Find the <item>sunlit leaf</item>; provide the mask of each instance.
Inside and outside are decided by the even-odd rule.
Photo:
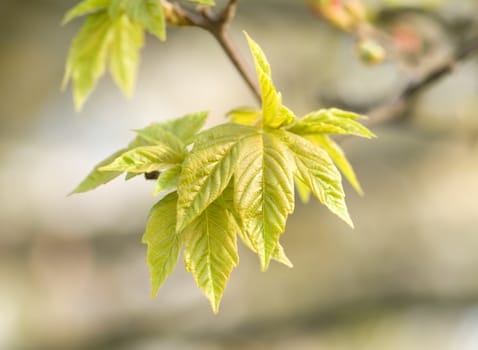
[[[241,239],[246,246],[252,251],[257,254],[258,252],[256,248],[248,235],[244,234],[245,231],[243,227],[242,219],[238,214],[235,207],[234,202],[234,181],[231,181],[222,194],[222,198],[227,208],[232,214],[238,228],[238,233]],[[278,242],[278,246],[272,255],[272,259],[285,265],[288,267],[293,267],[292,263],[286,255],[284,250],[282,246]]]
[[[230,117],[232,122],[245,125],[253,125],[258,119],[261,115],[261,111],[251,107],[240,107],[229,111],[225,116]]]
[[[295,175],[303,184],[307,185],[318,200],[352,227],[353,225],[345,203],[345,195],[342,187],[341,176],[327,153],[323,150],[309,141],[292,133],[286,132],[284,135],[290,149],[294,154],[297,168]]]
[[[93,13],[102,10],[106,8],[110,5],[111,0],[84,0],[69,10],[65,15],[63,19],[62,24],[66,24],[72,20],[78,17]]]
[[[177,194],[174,192],[161,199],[151,210],[150,215],[145,232],[141,241],[148,245],[147,254],[147,260],[150,270],[152,290],[152,296],[156,295],[159,288],[173,270],[177,262],[182,242],[181,235],[176,233],[176,216]]]
[[[343,151],[339,145],[329,137],[321,135],[313,135],[306,137],[316,144],[323,148],[328,154],[350,183],[359,194],[363,194],[363,191],[354,171],[351,165],[347,159]]]
[[[89,191],[95,189],[101,185],[105,184],[111,181],[117,177],[121,175],[122,171],[101,171],[98,169],[110,163],[126,151],[126,149],[123,149],[116,152],[95,166],[94,168],[87,176],[70,194],[80,193]]]
[[[299,119],[295,125],[288,130],[302,136],[317,134],[332,134],[353,135],[368,138],[372,138],[376,136],[357,121],[364,118],[366,118],[357,114],[336,109],[324,109],[310,113]]]
[[[267,269],[270,260],[277,248],[280,234],[284,232],[287,217],[294,209],[294,193],[292,172],[294,168],[294,162],[289,156],[289,152],[285,145],[273,134],[264,132],[258,133],[243,140],[242,145],[244,149],[238,162],[237,171],[234,178],[235,198],[234,205],[242,221],[244,233],[252,243],[260,258],[262,269]]]
[[[213,0],[187,0],[187,1],[200,4],[205,5],[211,6],[215,6],[215,1]]]
[[[281,126],[286,126],[291,124],[295,122],[297,118],[295,115],[290,109],[283,105],[281,105],[279,109],[279,115],[278,119],[282,121],[281,124]]]
[[[261,91],[262,103],[263,124],[270,127],[277,128],[284,124],[288,120],[285,118],[281,118],[279,112],[282,101],[280,94],[276,90],[272,80],[270,66],[260,46],[245,33],[253,57]]]
[[[185,240],[184,257],[185,265],[188,271],[192,273],[198,286],[210,301],[213,310],[216,314],[227,282],[234,267],[237,266],[239,260],[237,252],[237,240],[236,238],[237,228],[231,214],[221,202],[219,199],[207,207],[184,231]]]
[[[228,184],[236,168],[239,150],[238,145],[240,140],[255,129],[250,127],[229,123],[231,124],[223,124],[208,130],[198,135],[194,143],[194,148],[187,156],[184,162],[178,185],[178,230],[181,230],[193,220],[201,214],[203,210],[221,195]]]
[[[191,143],[194,137],[200,130],[204,125],[208,116],[208,111],[202,111],[195,113],[187,114],[179,118],[167,121],[161,124],[165,129],[173,134],[183,141],[186,145]]]
[[[295,183],[298,194],[300,198],[303,203],[308,203],[310,200],[311,191],[307,185],[306,185],[300,180],[296,177],[295,178]]]
[[[142,139],[146,141],[146,145],[165,145],[172,149],[178,154],[185,154],[186,150],[185,145],[179,138],[172,133],[166,130],[163,125],[157,124],[143,129],[135,130],[135,131]]]
[[[138,173],[126,173],[125,177],[125,181],[131,180],[132,179],[142,174]]]
[[[127,15],[130,20],[135,23],[140,24],[146,28],[149,32],[164,41],[166,38],[166,24],[162,6],[160,0],[112,0],[112,3],[109,9],[109,13],[113,18],[119,16],[123,13]]]
[[[122,89],[127,96],[131,95],[133,91],[136,78],[138,64],[140,58],[139,51],[144,43],[144,34],[142,26],[133,22],[125,15],[121,15],[114,20],[112,27],[112,40],[110,46],[110,71],[115,81]]]
[[[163,191],[171,189],[177,186],[181,170],[181,166],[177,165],[165,170],[161,172],[156,182],[155,188],[153,194],[156,195]]]
[[[85,23],[73,41],[68,55],[63,83],[64,87],[71,78],[73,82],[74,87],[73,90],[76,109],[80,109],[84,102],[95,86],[98,79],[104,74],[108,52],[112,39],[112,22],[108,14],[104,12],[100,12],[91,15],[86,19]]]
[[[272,256],[272,259],[283,264],[284,265],[290,268],[294,267],[293,266],[292,262],[289,259],[286,254],[284,249],[280,243],[278,243],[278,244],[275,251]]]
[[[137,147],[124,153],[109,164],[100,168],[101,171],[116,171],[136,173],[144,173],[164,170],[170,167],[181,163],[184,157],[184,154],[179,153],[167,145],[161,145]]]

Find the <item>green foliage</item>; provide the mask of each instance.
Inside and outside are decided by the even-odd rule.
[[[147,261],[150,267],[153,295],[172,271],[178,259],[180,249],[184,246],[184,260],[187,270],[192,273],[198,286],[210,301],[213,311],[217,312],[227,282],[234,267],[238,264],[237,235],[249,249],[258,255],[262,269],[266,270],[271,260],[276,260],[288,266],[292,266],[279,242],[280,235],[284,232],[288,215],[293,212],[295,203],[294,183],[302,200],[307,201],[311,194],[347,223],[353,225],[347,210],[341,177],[335,163],[360,193],[361,188],[351,167],[339,146],[330,138],[329,134],[352,135],[368,138],[375,136],[359,123],[361,116],[336,109],[320,110],[299,118],[285,106],[272,81],[270,66],[260,46],[246,35],[254,60],[262,94],[262,106],[260,110],[243,106],[228,113],[232,121],[200,132],[207,116],[206,112],[186,115],[178,119],[154,124],[136,132],[137,136],[127,147],[99,164],[74,192],[86,191],[112,180],[124,171],[128,177],[160,171],[154,190],[154,195],[170,191],[152,208],[143,241],[148,245]]]
[[[350,183],[359,194],[363,194],[363,191],[354,171],[351,165],[348,161],[343,151],[339,145],[329,137],[325,135],[311,135],[306,137],[308,139],[319,146],[325,150]]]
[[[144,43],[144,32],[147,31],[162,41],[166,40],[166,21],[163,7],[160,0],[84,0],[67,12],[63,20],[63,25],[76,18],[87,15],[85,22],[73,41],[68,55],[63,82],[64,88],[72,79],[74,100],[77,110],[81,109],[84,103],[105,71],[107,63],[112,76],[117,84],[128,97],[132,94],[137,72],[140,56],[140,50]],[[215,5],[213,0],[190,0],[188,1],[210,6]]]
[[[79,17],[100,11],[108,7],[111,1],[112,0],[84,0],[68,11],[64,17],[62,23],[65,24],[78,17]]]
[[[354,113],[332,108],[334,109],[324,109],[314,112],[309,113],[298,120],[289,130],[301,136],[324,134],[329,134],[352,135],[368,138],[375,137],[372,133],[357,121],[364,119],[364,117]]]
[[[120,16],[124,12],[132,22],[142,24],[147,31],[155,36],[162,41],[166,40],[166,26],[164,13],[160,1],[154,0],[111,0],[111,4],[109,8],[109,15],[113,18]]]
[[[184,251],[184,261],[187,270],[192,273],[198,286],[210,301],[213,311],[217,314],[220,301],[224,292],[227,282],[234,267],[238,265],[239,259],[237,249],[237,234],[238,228],[229,209],[226,207],[222,198],[219,198],[212,203],[189,225],[185,228],[184,235],[185,246]]]
[[[112,170],[108,171],[102,168],[124,157],[124,155],[133,150],[146,146],[151,146],[164,144],[168,142],[172,145],[174,154],[174,149],[180,152],[184,151],[185,146],[191,142],[192,138],[203,126],[209,113],[205,112],[197,112],[199,113],[188,114],[180,118],[162,123],[153,123],[149,126],[136,132],[138,136],[133,139],[126,148],[116,152],[99,163],[94,168],[88,175],[70,194],[87,192],[111,181],[122,174],[126,170],[120,170],[116,171]],[[126,180],[138,175],[138,171],[126,173]],[[162,137],[169,134],[169,140]],[[171,168],[177,167],[177,165],[172,165]],[[171,183],[171,178],[167,183]],[[165,181],[164,175],[162,181]]]
[[[195,3],[204,5],[213,6],[215,5],[215,1],[213,0],[190,0],[188,1],[193,2]]]
[[[105,184],[113,180],[123,173],[120,171],[100,171],[99,169],[109,164],[128,150],[127,149],[123,149],[116,152],[99,163],[95,167],[88,175],[70,194],[86,192],[95,189],[101,185]]]
[[[234,203],[242,222],[242,228],[260,258],[262,269],[266,270],[278,243],[280,234],[284,232],[288,214],[292,213],[294,208],[294,195],[292,170],[295,166],[286,145],[280,140],[280,132],[275,130],[259,130],[244,142],[245,151],[241,154],[234,185],[235,189]]]
[[[199,134],[194,143],[194,148],[186,157],[183,164],[181,174],[178,185],[178,229],[183,229],[192,221],[202,213],[207,207],[219,197],[230,181],[237,167],[239,152],[241,144],[240,141],[250,128],[236,124],[223,124]]]
[[[236,108],[228,112],[225,116],[230,117],[232,122],[245,125],[251,125],[255,123],[259,119],[261,115],[261,111],[255,108],[245,106],[247,107],[242,107]]]
[[[318,200],[351,226],[354,227],[347,210],[345,202],[345,195],[342,186],[340,174],[334,165],[327,152],[301,137],[290,132],[286,132],[285,137],[289,145],[289,149],[293,152],[295,160],[296,168],[295,176],[299,179],[300,183],[308,187]]]
[[[260,86],[262,98],[262,111],[263,125],[275,128],[285,125],[291,124],[295,119],[294,115],[287,110],[282,108],[282,99],[280,94],[276,90],[271,77],[271,71],[269,63],[268,63],[262,50],[257,43],[256,43],[245,33],[253,57]]]
[[[148,245],[147,260],[150,267],[151,274],[152,294],[154,296],[164,281],[173,270],[177,262],[182,243],[182,236],[176,232],[176,218],[177,196],[176,192],[172,192],[155,204],[151,210],[145,233],[143,234],[142,242]]]

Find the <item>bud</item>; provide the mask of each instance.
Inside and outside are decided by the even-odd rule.
[[[353,31],[361,22],[365,21],[365,10],[360,0],[308,0],[309,5],[316,14],[326,19],[336,26],[347,31]]]
[[[354,19],[356,23],[358,23],[366,21],[366,12],[364,7],[361,1],[359,0],[349,0],[345,2],[345,9],[350,16]]]
[[[190,22],[181,10],[181,9],[167,1],[168,0],[162,0],[161,3],[162,6],[165,19],[169,26],[170,25],[180,26],[183,25],[188,25],[192,24]]]
[[[383,46],[375,40],[369,38],[365,38],[360,40],[357,44],[357,53],[360,59],[365,63],[371,65],[379,64],[383,62],[386,58],[386,52]]]
[[[391,33],[392,38],[393,42],[400,52],[407,54],[419,54],[423,49],[423,44],[422,39],[415,28],[409,25],[405,24],[398,24],[393,27]]]

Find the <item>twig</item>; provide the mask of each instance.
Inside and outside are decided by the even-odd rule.
[[[183,8],[179,4],[171,5],[168,1],[163,0],[163,6],[166,10],[166,18],[169,24],[183,26],[194,26],[205,30],[212,34],[218,42],[235,68],[239,73],[250,89],[257,101],[261,101],[260,91],[256,82],[248,67],[231,39],[228,31],[230,24],[235,16],[239,0],[230,0],[222,11],[217,15],[212,12],[210,7],[198,7],[199,15]]]
[[[458,48],[453,56],[447,61],[431,70],[421,78],[409,83],[405,89],[392,99],[381,105],[372,109],[365,113],[370,118],[365,124],[372,125],[383,124],[398,118],[408,104],[410,100],[450,73],[453,72],[457,65],[471,56],[478,53],[478,37],[468,41]]]

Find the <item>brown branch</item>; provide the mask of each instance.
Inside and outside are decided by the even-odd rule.
[[[405,89],[392,99],[379,106],[372,109],[365,113],[370,119],[366,122],[367,126],[387,123],[400,117],[404,118],[403,112],[412,99],[443,78],[455,70],[458,64],[464,61],[473,55],[478,54],[478,36],[462,44],[450,59],[426,73],[419,79],[410,82]]]
[[[165,10],[167,22],[172,25],[197,27],[205,30],[212,34],[226,54],[233,65],[250,89],[257,101],[260,103],[261,99],[260,91],[254,77],[230,37],[228,29],[235,16],[239,0],[230,0],[220,14],[214,14],[209,7],[198,7],[198,11],[199,15],[183,8],[177,4],[173,5],[167,1],[163,0],[162,4]]]
[[[228,32],[223,31],[215,33],[213,31],[212,33],[236,69],[240,74],[250,89],[256,99],[260,104],[261,100],[261,96],[260,91],[252,74],[251,74],[249,69],[239,54],[228,33]]]

